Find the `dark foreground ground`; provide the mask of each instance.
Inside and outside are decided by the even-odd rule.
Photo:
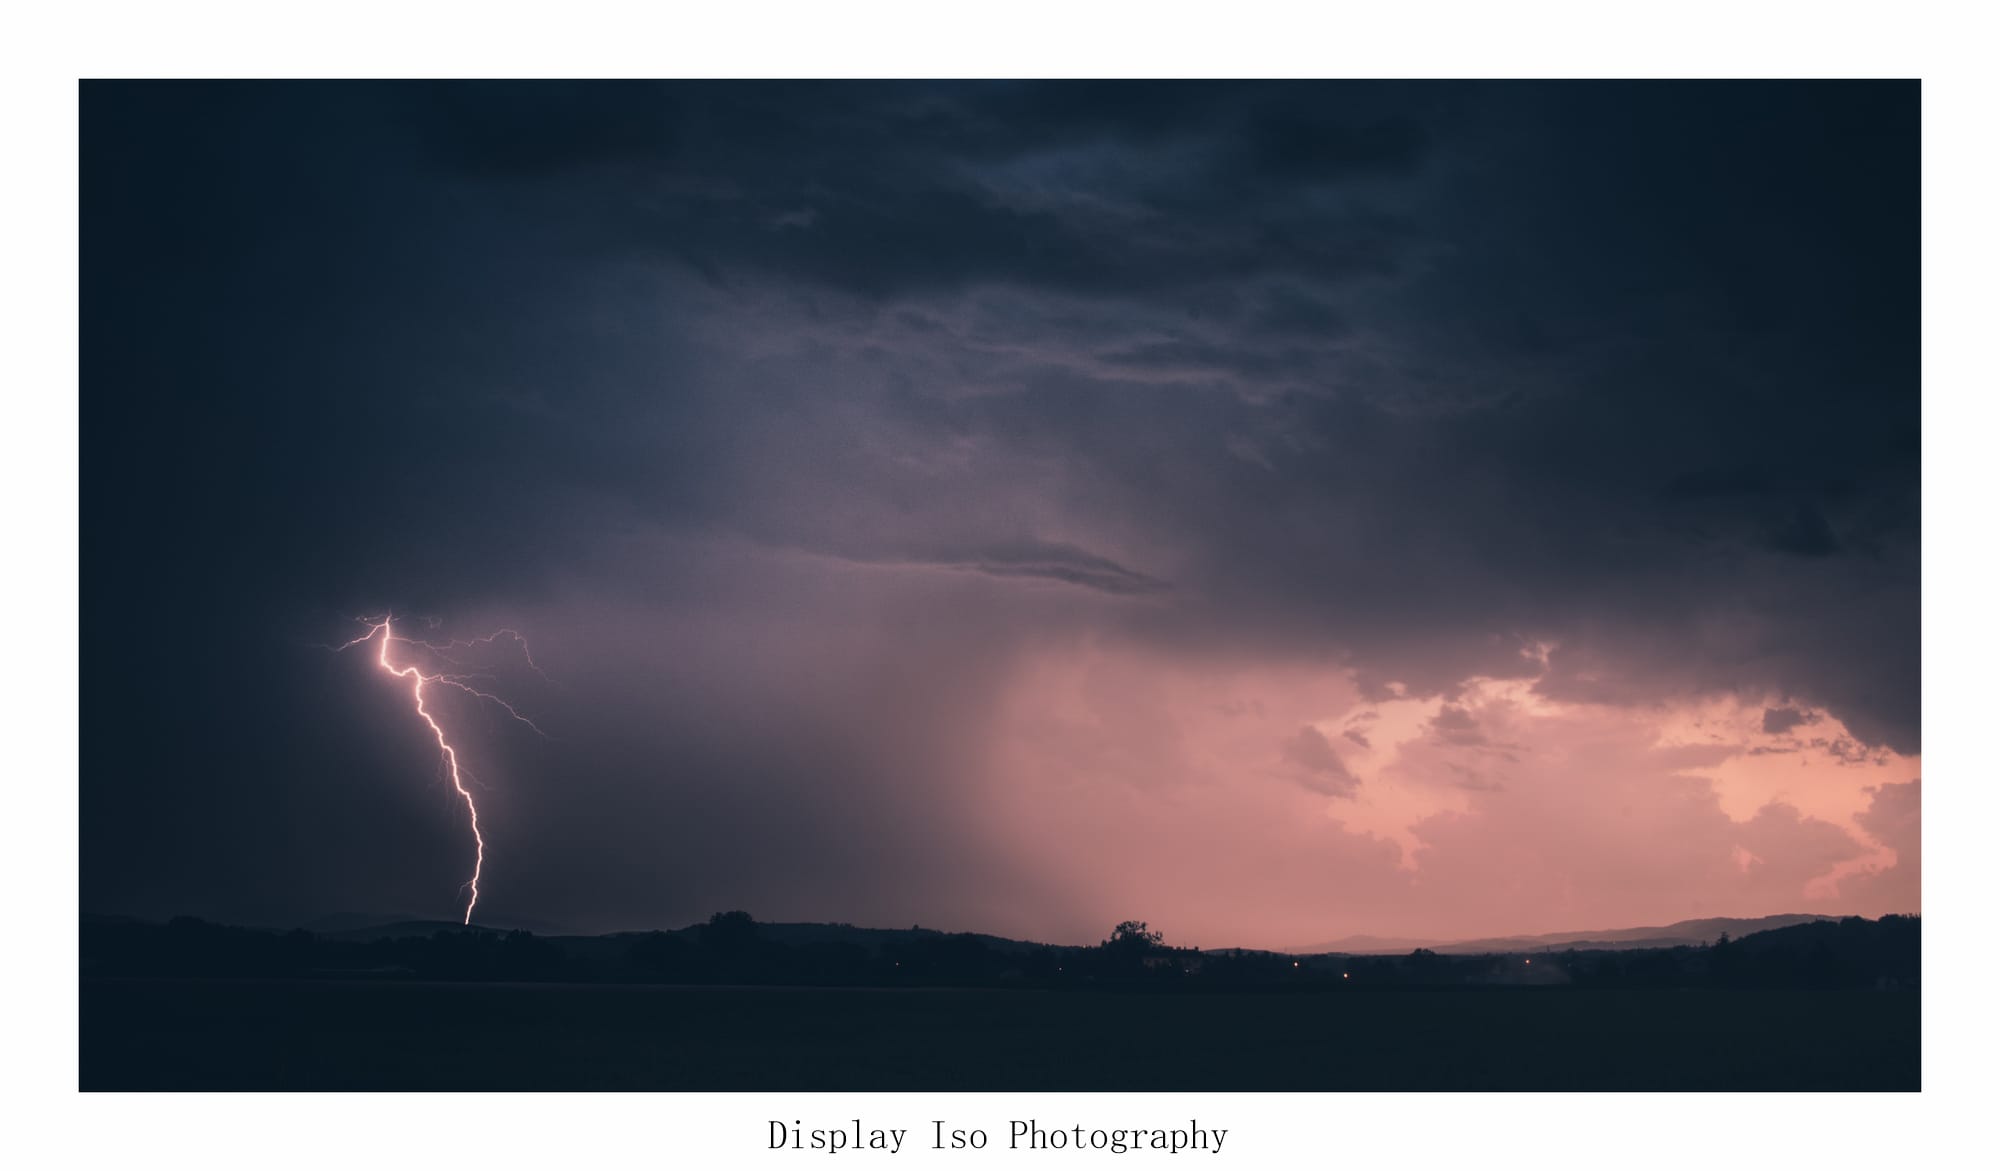
[[[98,979],[81,985],[82,1089],[282,1089],[959,1090],[1918,1089],[1919,999],[1917,991],[1453,987],[1351,988],[1328,993],[1122,993],[972,989],[825,989],[273,980]]]

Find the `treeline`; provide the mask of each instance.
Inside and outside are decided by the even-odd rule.
[[[223,925],[181,916],[163,925],[125,921],[84,923],[80,943],[80,969],[83,976],[136,976],[206,978],[349,977],[408,978],[447,980],[540,980],[561,978],[566,956],[558,943],[523,931],[441,930],[425,936],[364,941],[326,937],[302,930],[283,932]]]
[[[1471,956],[1442,955],[1423,949],[1401,956],[1298,956],[1256,951],[1208,951],[1171,947],[1141,922],[1123,923],[1094,947],[1012,944],[982,936],[920,931],[867,934],[868,943],[836,937],[790,942],[774,939],[748,913],[718,913],[703,925],[682,931],[554,938],[476,928],[450,928],[398,938],[360,939],[232,927],[181,917],[164,925],[88,919],[83,926],[80,961],[84,977],[303,978],[900,987],[991,987],[1299,991],[1379,986],[1544,985],[1609,988],[1645,987],[1842,988],[1916,985],[1920,966],[1919,919],[1903,916],[1810,923],[1699,947]]]
[[[1735,988],[1806,988],[1917,987],[1921,977],[1920,917],[1892,915],[1873,921],[1856,917],[1811,923],[1757,933],[1733,941],[1725,934],[1713,946],[1632,952],[1566,953],[1563,961],[1576,984],[1603,987],[1701,986]]]

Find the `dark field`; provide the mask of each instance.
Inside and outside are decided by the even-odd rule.
[[[89,980],[81,986],[82,1089],[1104,1090],[1821,1089],[1917,1090],[1919,1083],[1919,997],[1917,991],[1456,987],[1357,988],[1315,993],[1115,993],[973,989],[831,989],[276,980]]]

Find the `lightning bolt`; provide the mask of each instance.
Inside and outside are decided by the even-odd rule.
[[[540,735],[546,735],[539,726],[503,698],[473,686],[471,681],[489,677],[465,671],[428,673],[413,662],[398,666],[391,658],[392,645],[426,649],[434,657],[457,668],[466,665],[453,652],[492,645],[504,637],[518,643],[527,666],[546,681],[548,677],[533,660],[525,637],[510,628],[475,638],[437,643],[395,634],[392,615],[378,618],[357,619],[367,628],[363,634],[330,650],[337,652],[381,638],[376,663],[390,675],[409,682],[415,711],[436,740],[452,785],[466,807],[475,848],[473,872],[464,887],[469,896],[462,921],[468,926],[480,894],[479,882],[483,873],[486,846],[473,793],[466,783],[470,775],[461,765],[458,752],[425,699],[428,685],[447,686],[493,704]]]

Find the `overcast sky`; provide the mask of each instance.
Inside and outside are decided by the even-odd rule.
[[[499,641],[474,664],[547,738],[460,694],[438,705],[474,776],[488,848],[481,917],[588,930],[681,925],[716,911],[1087,941],[1134,917],[1195,945],[1304,945],[1352,933],[1437,937],[1638,925],[1699,916],[1918,910],[1918,88],[1913,84],[1216,85],[87,85],[82,89],[83,906],[89,910],[295,924],[339,910],[456,918],[472,854],[467,825],[408,694],[354,638],[356,616],[395,612],[439,640],[517,628],[548,682]]]

